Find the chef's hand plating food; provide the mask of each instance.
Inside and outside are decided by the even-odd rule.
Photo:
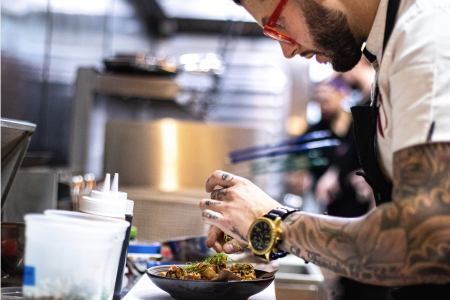
[[[225,270],[231,272],[231,278],[229,279],[242,281],[249,280],[254,280],[256,279],[254,267],[250,264],[241,264],[234,261],[223,253],[217,253],[204,260],[204,262],[196,263],[187,263],[185,266],[181,267],[173,265],[169,268],[168,272],[162,272],[160,276],[180,279],[203,280],[214,280],[219,276],[217,275]],[[233,264],[229,266],[227,262],[232,262]]]
[[[217,171],[207,180],[206,187],[207,192],[211,193],[211,199],[203,199],[200,203],[200,207],[203,211],[203,219],[206,224],[214,225],[208,236],[207,247],[212,247],[218,252],[233,253],[240,252],[243,248],[248,246],[247,233],[248,229],[254,220],[275,208],[279,206],[279,203],[266,194],[258,187],[247,179],[221,171]],[[234,238],[227,243],[223,237],[225,233]],[[217,186],[223,187],[219,189],[214,188]],[[239,219],[239,223],[234,221]]]

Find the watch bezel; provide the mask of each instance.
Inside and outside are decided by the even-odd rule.
[[[278,222],[282,221],[280,220],[282,219],[278,218],[274,221],[268,218],[264,217],[261,217],[257,219],[250,225],[248,236],[249,243],[249,247],[251,250],[253,254],[260,255],[264,255],[271,252],[273,250],[277,237],[278,232],[276,224],[277,220],[280,219]],[[257,223],[258,223],[261,222],[268,223],[271,229],[271,237],[269,246],[264,250],[260,251],[255,250],[252,244],[251,239],[251,234],[252,230]]]

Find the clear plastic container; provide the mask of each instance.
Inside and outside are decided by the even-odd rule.
[[[4,299],[4,300],[8,299],[9,300],[13,300],[24,299],[23,296],[22,291],[22,287],[4,287],[6,288],[1,288],[1,295],[0,299]]]
[[[57,210],[47,210],[43,213],[47,216],[55,218],[69,218],[72,222],[85,221],[98,222],[92,226],[100,226],[111,231],[114,242],[109,260],[108,260],[104,279],[102,297],[103,300],[107,300],[112,299],[116,280],[116,275],[119,265],[119,261],[122,249],[122,244],[126,234],[127,229],[130,225],[130,223],[126,221],[105,217],[93,215],[77,212]],[[115,238],[119,236],[119,239]]]
[[[124,232],[121,236],[117,230],[113,230],[102,222],[77,219],[54,217],[48,215],[34,214],[29,214],[25,216],[26,228],[26,237],[25,260],[23,287],[23,294],[26,299],[63,299],[68,300],[75,299],[80,300],[85,299],[94,300],[107,299],[109,292],[104,290],[105,277],[109,262],[114,246],[124,241]]]

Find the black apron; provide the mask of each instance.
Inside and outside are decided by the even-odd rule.
[[[391,194],[392,196],[393,183],[386,179],[381,169],[377,155],[377,132],[378,104],[379,90],[378,83],[375,84],[374,97],[370,106],[355,106],[351,108],[354,121],[354,134],[361,166],[364,172],[356,173],[364,178],[373,190],[377,206],[383,203],[392,201]],[[429,284],[425,285],[406,286],[393,289],[392,296],[397,300],[446,300],[450,299],[450,284],[444,285],[436,285]],[[383,54],[394,27],[399,6],[401,0],[389,0],[388,6],[383,44]],[[365,49],[363,53],[371,64],[377,58]]]

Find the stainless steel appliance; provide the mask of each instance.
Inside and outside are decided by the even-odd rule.
[[[1,204],[2,212],[9,191],[16,174],[20,166],[33,134],[36,128],[36,125],[28,122],[1,118]]]
[[[271,140],[271,136],[266,131],[238,128],[228,126],[207,124],[199,122],[189,122],[170,119],[163,119],[156,121],[144,122],[134,121],[112,121],[107,123],[105,139],[105,160],[104,169],[106,173],[119,173],[121,184],[125,186],[142,186],[153,187],[165,191],[175,191],[181,188],[192,188],[203,189],[207,178],[216,170],[223,170],[246,177],[250,175],[249,169],[242,165],[231,165],[227,158],[230,151],[247,147],[264,144]]]

